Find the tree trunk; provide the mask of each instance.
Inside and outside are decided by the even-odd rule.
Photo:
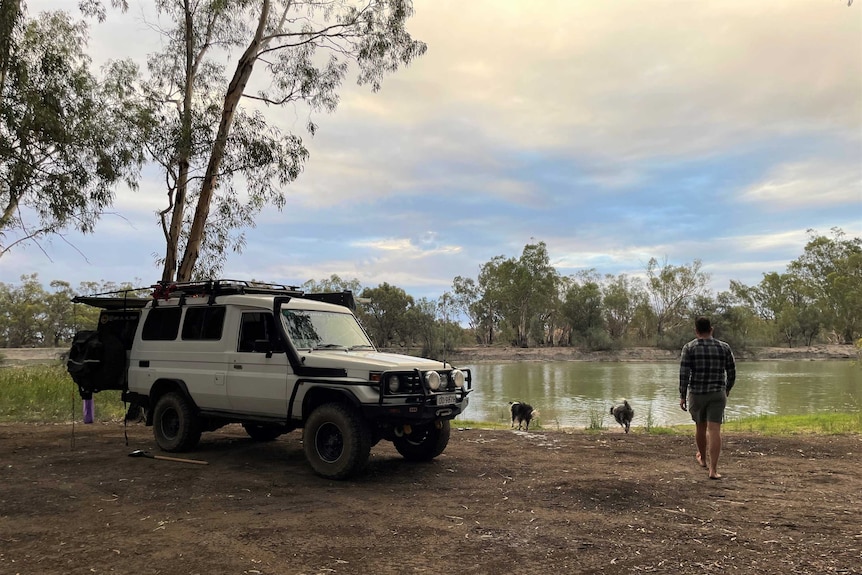
[[[196,67],[194,63],[195,50],[192,17],[190,8],[187,1],[185,7],[185,32],[186,60],[185,64],[186,74],[184,97],[181,111],[181,135],[177,152],[178,156],[178,169],[177,180],[169,229],[166,230],[166,252],[162,277],[162,281],[168,282],[173,281],[176,273],[179,244],[184,216],[187,191],[191,149],[191,130],[192,102],[194,90],[194,81],[196,77]]]
[[[239,60],[236,69],[225,96],[221,120],[205,174],[194,217],[187,241],[185,251],[177,272],[177,281],[185,282],[191,280],[200,252],[213,195],[218,184],[218,174],[231,130],[236,109],[253,70],[258,54],[266,45],[261,41],[269,11],[269,0],[264,0],[255,36]]]

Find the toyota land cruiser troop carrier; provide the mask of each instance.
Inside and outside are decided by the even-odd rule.
[[[143,408],[159,448],[172,453],[194,449],[204,431],[212,431],[231,423],[240,423],[253,440],[268,441],[295,429],[303,428],[303,452],[314,471],[325,478],[342,479],[358,473],[368,461],[371,447],[382,439],[392,441],[398,452],[409,461],[428,461],[444,451],[450,436],[450,421],[466,408],[473,384],[470,369],[457,369],[445,362],[377,351],[355,316],[355,302],[351,292],[306,293],[287,286],[230,280],[213,280],[198,282],[156,284],[150,298],[134,297],[138,289],[76,298],[72,301],[101,308],[98,329],[76,333],[66,366],[83,397],[104,390],[122,390],[123,400]]]

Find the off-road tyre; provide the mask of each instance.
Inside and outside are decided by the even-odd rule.
[[[303,434],[303,445],[305,456],[315,473],[328,479],[344,479],[354,476],[364,468],[369,459],[371,444],[371,435],[365,422],[354,408],[345,404],[329,403],[322,405],[313,411],[305,423]]]
[[[283,429],[273,426],[267,426],[256,424],[247,423],[242,426],[252,440],[259,442],[267,442],[275,440],[284,433]]]
[[[160,397],[156,404],[153,414],[153,424],[155,440],[161,449],[168,452],[183,452],[192,449],[199,443],[201,435],[201,425],[192,405],[184,395],[176,392],[171,392]]]
[[[432,460],[443,452],[448,444],[451,432],[450,420],[442,420],[438,429],[437,424],[433,423],[419,427],[414,427],[410,433],[394,437],[393,442],[396,449],[406,460],[418,462]]]

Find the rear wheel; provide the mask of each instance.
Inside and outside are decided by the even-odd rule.
[[[345,479],[358,473],[367,463],[370,454],[371,438],[367,426],[358,413],[348,405],[336,403],[329,403],[321,406],[314,410],[306,422],[303,434],[303,446],[306,457],[314,471],[321,476],[332,479]]]
[[[157,443],[162,450],[170,452],[179,452],[191,450],[198,444],[201,436],[201,426],[191,404],[182,394],[175,392],[164,394],[157,402],[153,414],[154,435]]]
[[[448,444],[451,432],[450,419],[430,424],[412,428],[411,433],[395,437],[393,441],[396,450],[406,459],[410,461],[429,461],[442,453]]]
[[[283,434],[283,429],[273,426],[267,426],[255,424],[243,424],[243,427],[252,440],[262,442],[273,441]]]

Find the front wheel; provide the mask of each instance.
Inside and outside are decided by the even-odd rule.
[[[161,449],[168,452],[179,452],[191,450],[198,444],[201,436],[201,426],[190,402],[182,394],[175,392],[164,394],[157,402],[153,414],[153,424],[155,440]]]
[[[305,424],[303,434],[303,447],[306,458],[315,472],[320,476],[331,479],[343,479],[353,476],[364,468],[370,456],[371,439],[368,427],[357,412],[349,406],[337,403],[328,403],[320,406],[312,412]]]
[[[413,428],[410,433],[395,437],[393,441],[396,450],[406,459],[410,461],[429,461],[442,453],[448,444],[451,432],[450,420],[444,420],[427,425]]]

